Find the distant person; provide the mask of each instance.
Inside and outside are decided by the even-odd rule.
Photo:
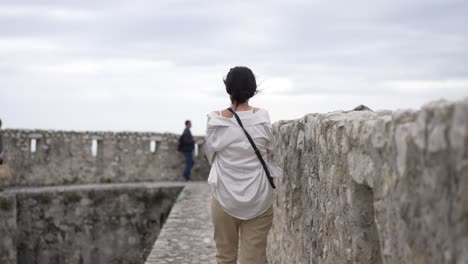
[[[0,118],[0,164],[3,164],[4,160],[3,145],[3,137],[1,128],[2,126],[2,121]]]
[[[183,174],[183,176],[186,181],[190,181],[191,180],[190,175],[191,170],[193,166],[193,159],[194,141],[190,129],[192,125],[190,120],[186,120],[188,121],[185,121],[185,128],[179,140],[179,149],[184,155],[186,163],[185,168]]]
[[[256,79],[252,71],[246,67],[235,67],[230,70],[224,81],[226,91],[229,95],[231,103],[230,108],[220,111],[214,111],[208,114],[206,145],[206,155],[211,166],[208,182],[212,187],[213,194],[211,209],[214,228],[214,238],[217,250],[216,257],[217,263],[237,263],[239,242],[240,239],[240,264],[256,264],[265,263],[267,240],[268,233],[272,225],[273,215],[273,192],[274,184],[264,168],[260,158],[257,153],[264,157],[271,153],[273,147],[271,122],[267,110],[250,106],[248,100],[257,93]],[[241,127],[234,113],[239,117],[243,125],[256,146],[258,151],[254,151],[254,147]]]

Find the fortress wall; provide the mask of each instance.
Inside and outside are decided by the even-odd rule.
[[[419,263],[468,263],[468,99],[456,103],[440,101],[428,104],[418,111],[374,112],[336,112],[325,114],[310,114],[298,120],[284,121],[274,124],[276,147],[274,159],[285,169],[283,177],[275,180],[278,187],[274,204],[275,213],[273,227],[269,236],[268,256],[270,264],[297,263]]]
[[[0,181],[0,186],[33,186],[96,183],[153,181],[179,181],[183,180],[182,174],[184,166],[183,154],[177,151],[178,135],[172,134],[125,132],[84,132],[62,131],[32,130],[14,130],[8,129],[2,131],[4,146],[13,176],[10,180]],[[192,179],[197,180],[206,180],[209,170],[209,165],[204,156],[203,137],[195,137],[199,144],[199,154],[195,159],[195,164],[192,170]],[[96,156],[93,156],[92,149],[93,140],[97,147]],[[155,152],[151,152],[150,145],[153,140],[155,144]]]
[[[2,236],[0,240],[0,263],[11,264],[27,264],[31,263],[44,264],[62,264],[125,263],[132,264],[143,263],[169,214],[171,208],[183,186],[124,186],[101,187],[86,186],[66,188],[30,189],[6,191],[0,195],[0,203],[5,195],[16,201],[9,210],[0,209],[0,232]]]
[[[16,196],[13,194],[0,192],[0,263],[5,264],[16,264],[17,262],[16,240],[17,220],[17,215]]]

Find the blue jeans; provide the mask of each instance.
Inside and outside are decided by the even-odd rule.
[[[193,165],[193,157],[192,152],[183,152],[185,158],[186,164],[185,169],[183,175],[185,179],[186,180],[190,180],[190,172]]]

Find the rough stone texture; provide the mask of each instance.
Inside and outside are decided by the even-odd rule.
[[[274,222],[269,238],[268,253],[269,263],[405,263],[428,264],[452,263],[461,264],[468,263],[468,99],[460,102],[450,103],[443,101],[428,104],[418,111],[374,112],[336,112],[325,114],[310,114],[301,119],[273,124],[276,143],[275,160],[284,168],[284,176],[276,180],[277,185]]]
[[[17,255],[16,248],[16,214],[17,216],[16,207],[16,198],[14,194],[8,193],[4,193],[0,192],[0,264],[15,264],[17,263],[16,259]]]
[[[145,263],[146,264],[167,264],[171,263],[178,264],[196,264],[194,263],[212,264],[216,263],[215,257],[216,251],[213,239],[213,228],[211,218],[211,189],[209,185],[205,183],[188,183],[181,193],[169,216],[168,220],[164,226]]]
[[[64,263],[75,264],[114,263],[130,264],[143,263],[169,213],[172,206],[183,186],[171,186],[143,184],[115,184],[110,186],[92,185],[74,187],[55,187],[8,190],[5,194],[16,195],[16,222],[12,215],[10,225],[16,224],[16,231],[0,230],[16,238],[16,244],[6,244],[9,240],[2,238],[3,244],[1,250],[17,250],[17,263],[12,259],[9,263],[28,264],[32,263],[43,264],[60,264]],[[0,228],[4,229],[4,220]]]
[[[9,173],[9,169],[4,165],[0,165],[0,185],[1,187],[1,182],[4,181],[8,180],[12,177],[11,176]]]
[[[182,173],[184,166],[183,154],[177,151],[178,135],[172,134],[124,132],[117,133],[107,132],[78,132],[34,130],[8,130],[3,130],[3,139],[7,160],[11,167],[12,179],[0,182],[0,186],[41,186],[71,184],[123,182],[158,181],[183,181]],[[203,154],[204,137],[194,137],[199,144],[199,155],[194,158],[195,164],[192,170],[192,179],[197,180],[205,180],[209,172],[209,165]],[[93,139],[98,141],[97,156],[93,157],[91,147]],[[150,141],[156,141],[156,153],[150,153]],[[31,152],[31,140],[36,139],[36,153]]]

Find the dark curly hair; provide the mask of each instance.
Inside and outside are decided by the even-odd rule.
[[[256,79],[253,73],[249,68],[242,66],[236,66],[238,67],[231,68],[224,80],[224,83],[226,87],[226,92],[230,95],[231,103],[237,106],[245,102],[252,97],[257,93],[257,86]]]

